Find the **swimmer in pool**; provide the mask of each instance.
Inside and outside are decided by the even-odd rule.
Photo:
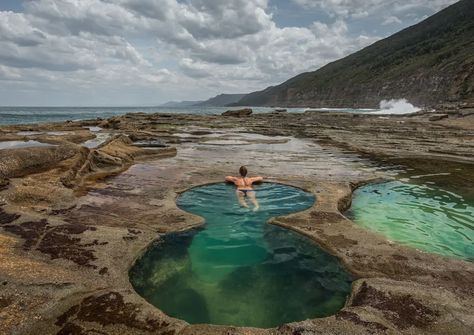
[[[255,182],[259,182],[263,181],[263,177],[259,176],[255,177],[247,177],[247,169],[244,165],[239,168],[240,177],[227,176],[225,179],[227,182],[231,182],[235,184],[237,188],[236,193],[239,204],[243,207],[249,207],[246,201],[247,197],[254,206],[254,211],[259,210],[259,204],[256,198],[255,192],[252,188],[252,184]]]

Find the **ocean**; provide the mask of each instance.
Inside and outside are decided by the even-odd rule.
[[[139,112],[150,113],[167,113],[186,114],[215,115],[220,114],[230,109],[239,109],[235,107],[187,107],[183,108],[161,107],[0,107],[0,125],[19,124],[26,124],[52,122],[62,122],[68,120],[81,120],[101,118],[106,118],[118,115],[123,115],[127,113],[135,113]],[[357,109],[326,109],[322,108],[321,110],[328,111],[362,112],[373,111],[377,110]],[[255,113],[262,113],[274,111],[276,108],[266,107],[251,107]],[[292,113],[303,113],[308,108],[287,108],[287,112]]]
[[[139,112],[152,113],[203,114],[219,114],[231,108],[225,107],[191,107],[181,108],[159,107],[0,107],[0,125],[15,124],[25,124],[51,122],[60,122],[68,120],[80,120],[102,118],[107,118],[118,115],[123,115],[127,113],[135,113]],[[274,108],[258,107],[253,109],[255,113],[268,112],[274,110]],[[305,111],[302,109],[289,109],[290,112],[300,112]]]

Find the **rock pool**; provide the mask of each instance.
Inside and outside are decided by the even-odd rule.
[[[387,238],[422,250],[447,256],[459,257],[467,260],[474,261],[474,206],[472,200],[434,185],[419,185],[397,181],[369,185],[358,189],[354,193],[352,206],[347,215],[355,222],[371,230],[384,234]]]
[[[262,208],[256,212],[238,207],[234,186],[220,183],[194,188],[182,194],[177,201],[179,208],[201,216],[207,221],[203,228],[183,233],[169,234],[149,249],[130,271],[130,279],[137,292],[150,302],[171,316],[185,320],[190,323],[207,323],[240,326],[271,327],[294,321],[334,314],[343,307],[351,285],[351,276],[345,271],[336,258],[328,254],[307,238],[289,230],[265,223],[269,218],[303,210],[312,206],[315,200],[313,195],[296,188],[277,184],[265,183],[256,187],[257,197]]]
[[[0,150],[7,149],[13,149],[24,148],[37,147],[54,146],[56,145],[45,143],[44,143],[32,140],[27,140],[29,141],[6,141],[0,142]]]

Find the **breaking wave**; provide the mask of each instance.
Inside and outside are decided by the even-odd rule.
[[[372,113],[373,114],[409,114],[417,112],[421,110],[421,108],[419,108],[410,103],[405,99],[392,99],[390,100],[382,100],[380,103],[380,110]]]

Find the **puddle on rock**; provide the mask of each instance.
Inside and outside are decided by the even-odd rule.
[[[23,136],[30,136],[39,135],[43,134],[43,132],[35,131],[20,131],[16,133],[16,135]]]
[[[103,128],[96,126],[86,126],[82,127],[85,128],[92,132],[100,132]]]
[[[202,229],[183,233],[170,234],[148,250],[130,271],[131,282],[139,294],[169,315],[193,323],[205,323],[268,328],[291,322],[334,314],[343,307],[351,285],[350,275],[345,271],[336,258],[328,254],[307,238],[289,230],[265,223],[269,218],[303,210],[313,205],[314,196],[297,188],[276,184],[264,184],[256,187],[256,194],[261,206],[258,212],[238,207],[234,187],[223,183],[219,183],[191,189],[180,196],[177,202],[181,209],[205,217],[206,223]]]
[[[111,137],[111,134],[107,133],[97,133],[95,138],[87,141],[83,143],[83,146],[88,147],[86,148],[92,149],[96,148],[106,141]]]
[[[29,141],[8,141],[0,142],[0,150],[3,149],[15,149],[22,148],[39,147],[43,147],[54,146],[56,145],[44,143],[32,140],[27,140]]]

